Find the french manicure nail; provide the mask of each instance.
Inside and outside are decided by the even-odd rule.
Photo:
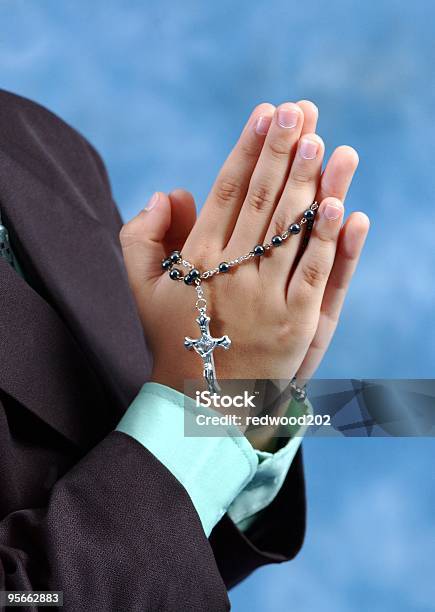
[[[159,200],[159,193],[157,192],[155,192],[152,196],[148,202],[146,207],[145,208],[146,211],[149,211],[155,207]]]
[[[334,203],[329,203],[325,206],[324,211],[324,215],[326,219],[330,220],[334,220],[338,219],[341,215],[343,211],[343,205],[337,201]]]
[[[255,129],[256,133],[260,135],[264,135],[267,133],[270,126],[271,121],[271,117],[269,116],[259,116],[255,123]]]
[[[300,154],[302,158],[308,160],[312,160],[316,158],[318,152],[319,146],[318,142],[312,140],[306,139],[301,141],[300,148]]]
[[[299,116],[299,112],[293,109],[285,108],[286,107],[278,109],[278,123],[281,127],[288,128],[293,128],[297,126]]]

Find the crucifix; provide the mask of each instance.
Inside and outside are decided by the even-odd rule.
[[[208,386],[208,390],[212,393],[219,393],[220,389],[216,379],[216,375],[213,354],[214,349],[218,346],[228,350],[231,344],[230,338],[226,335],[219,338],[212,337],[209,329],[210,317],[205,314],[201,314],[196,319],[201,331],[201,336],[197,339],[193,339],[185,336],[184,345],[186,349],[193,349],[199,354],[203,361],[203,374]]]

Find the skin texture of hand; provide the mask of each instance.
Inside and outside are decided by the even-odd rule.
[[[177,190],[169,194],[155,193],[147,208],[123,227],[120,238],[129,280],[148,342],[154,357],[152,380],[183,391],[185,379],[202,379],[202,361],[197,354],[184,348],[184,336],[198,337],[195,288],[172,280],[161,270],[161,259],[176,249],[199,269],[204,270],[249,252],[255,245],[270,241],[271,237],[284,231],[291,223],[299,221],[304,211],[316,199],[320,205],[310,240],[302,256],[298,258],[303,232],[292,237],[260,258],[254,258],[231,270],[203,282],[213,336],[229,335],[233,343],[229,350],[215,349],[214,356],[218,378],[292,378],[296,373],[300,382],[311,377],[322,359],[334,333],[346,294],[369,228],[368,218],[362,213],[352,213],[343,226],[343,204],[358,162],[358,155],[349,147],[340,147],[334,151],[322,174],[324,144],[316,134],[317,110],[312,103],[304,101],[297,104],[285,103],[276,108],[270,104],[261,104],[253,112],[222,169],[197,219],[194,200],[188,192]]]

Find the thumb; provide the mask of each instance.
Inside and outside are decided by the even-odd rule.
[[[165,256],[163,241],[171,223],[171,206],[168,196],[161,192],[156,192],[151,198],[145,208],[135,217],[121,228],[120,240],[130,285],[134,293],[142,289],[144,285],[162,275],[161,261]]]

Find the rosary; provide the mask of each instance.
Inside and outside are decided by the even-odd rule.
[[[185,337],[184,344],[186,349],[194,349],[203,360],[203,375],[210,393],[219,393],[220,389],[216,376],[213,353],[216,347],[221,347],[228,351],[232,342],[227,335],[217,338],[213,337],[210,332],[210,318],[207,314],[207,304],[201,282],[215,275],[229,272],[233,268],[254,257],[260,257],[272,248],[281,246],[286,239],[301,232],[303,225],[307,225],[302,248],[306,246],[314,221],[318,203],[314,202],[304,213],[299,223],[293,223],[281,234],[273,236],[270,243],[259,244],[247,253],[227,262],[221,262],[217,267],[201,272],[192,264],[183,258],[179,251],[174,251],[166,258],[162,260],[162,269],[169,272],[170,278],[177,281],[182,281],[187,285],[194,285],[197,296],[195,306],[199,313],[196,321],[200,329],[200,337],[196,339]],[[298,401],[303,401],[306,396],[305,387],[297,387],[294,377],[291,383],[292,396]],[[184,276],[177,264],[189,270]]]

